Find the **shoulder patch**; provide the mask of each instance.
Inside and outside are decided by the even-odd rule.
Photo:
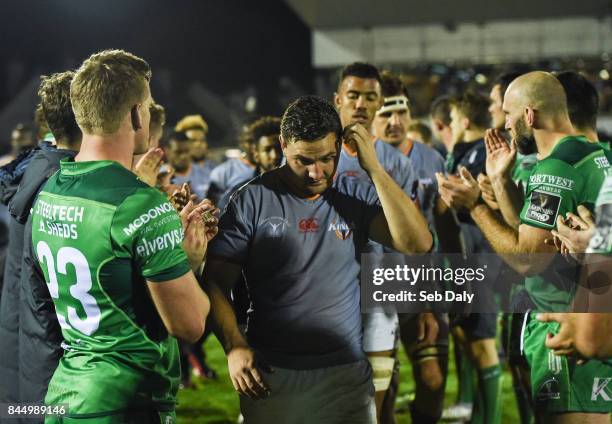
[[[561,202],[561,196],[552,193],[537,191],[533,191],[529,199],[529,205],[525,214],[525,219],[536,223],[550,227],[554,227],[556,224],[556,220]]]

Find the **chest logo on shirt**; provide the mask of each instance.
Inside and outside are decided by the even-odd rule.
[[[289,225],[288,221],[284,218],[280,217],[270,217],[262,221],[262,226],[264,230],[266,235],[272,238],[279,238],[283,236],[286,230]]]
[[[299,220],[298,227],[300,232],[305,234],[306,233],[313,233],[317,232],[319,227],[318,220],[315,218],[305,218]]]
[[[329,232],[333,231],[336,237],[340,240],[346,240],[350,238],[353,232],[353,230],[351,226],[344,222],[338,222],[335,220],[331,223],[330,223],[327,231]]]
[[[349,178],[356,178],[360,176],[360,175],[359,171],[351,170],[347,170],[343,172],[342,171],[341,176]]]

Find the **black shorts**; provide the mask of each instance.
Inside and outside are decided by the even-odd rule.
[[[512,314],[504,314],[505,325],[501,327],[505,329],[502,334],[502,345],[509,365],[515,367],[519,366],[524,367],[528,367],[526,359],[522,354],[521,349],[521,341],[522,329],[526,313],[514,313]]]
[[[497,314],[493,313],[472,313],[460,318],[453,323],[460,327],[465,333],[468,341],[474,341],[495,338],[497,331]]]

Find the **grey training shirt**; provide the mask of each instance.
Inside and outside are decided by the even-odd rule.
[[[314,199],[300,198],[290,192],[279,176],[282,168],[260,175],[237,191],[230,201],[219,225],[219,233],[210,245],[209,256],[242,265],[252,306],[248,319],[247,338],[251,346],[262,353],[265,360],[274,366],[295,369],[313,369],[350,363],[364,358],[361,341],[361,327],[359,277],[360,269],[359,254],[367,240],[370,221],[383,209],[340,192],[335,185]],[[345,191],[357,191],[351,187]]]

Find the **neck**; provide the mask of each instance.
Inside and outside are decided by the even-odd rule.
[[[570,126],[560,126],[559,130],[555,131],[547,130],[549,129],[534,130],[534,136],[538,152],[537,155],[538,160],[541,160],[549,156],[552,150],[561,139],[568,136],[575,135],[574,129]]]
[[[599,138],[596,130],[595,129],[587,128],[581,128],[575,127],[576,133],[576,134],[580,134],[585,136],[589,141],[594,142],[598,142]]]
[[[80,147],[81,141],[80,139],[76,140],[74,140],[66,138],[61,138],[63,139],[56,140],[56,148],[59,149],[75,151],[79,151]]]
[[[301,198],[310,198],[316,196],[306,192],[296,185],[293,181],[293,176],[292,172],[287,165],[277,169],[277,170],[281,179],[285,184],[291,193]]]
[[[406,137],[401,143],[396,146],[400,152],[404,153],[411,149],[414,142],[414,141]]]
[[[81,143],[81,148],[78,154],[75,158],[76,162],[85,161],[92,161],[111,160],[117,162],[126,168],[131,169],[132,160],[134,151],[134,144],[133,140],[124,138],[119,134],[104,136],[84,134]]]
[[[463,142],[468,143],[476,141],[480,139],[483,139],[485,135],[485,130],[483,129],[475,129],[473,130],[466,130],[464,135]]]
[[[453,144],[452,134],[450,131],[446,132],[441,133],[441,137],[440,140],[446,149],[447,152],[451,152],[453,150],[454,142]]]
[[[189,163],[188,167],[181,171],[180,171],[175,168],[175,171],[176,175],[183,177],[189,175],[191,171],[192,165],[192,163]]]

